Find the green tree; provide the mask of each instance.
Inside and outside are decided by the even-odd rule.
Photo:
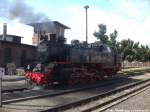
[[[101,24],[99,25],[98,26],[99,30],[98,32],[94,32],[94,35],[100,42],[111,45],[112,46],[116,46],[118,50],[118,51],[122,56],[122,60],[125,61],[123,60],[132,61],[149,61],[150,59],[150,49],[148,45],[144,46],[145,45],[140,45],[140,43],[138,42],[134,42],[133,40],[129,39],[124,39],[119,42],[116,39],[118,35],[118,31],[115,29],[112,34],[111,32],[109,36],[106,35],[107,28],[106,25],[102,24]]]
[[[124,60],[133,61],[135,58],[135,54],[136,52],[134,48],[137,48],[135,47],[139,44],[136,43],[136,45],[133,40],[128,39],[126,40],[122,40],[120,43],[120,48],[119,48],[122,55],[122,59]]]
[[[100,24],[99,26],[98,24],[99,31],[98,32],[94,32],[94,36],[99,40],[100,40],[100,42],[104,43],[108,43],[108,39],[109,39],[107,35],[105,35],[107,29],[106,25],[102,24]]]
[[[141,45],[140,50],[139,48],[138,52],[140,56],[140,61],[149,61],[150,54],[150,50],[147,44],[146,46],[142,45]]]
[[[110,33],[109,37],[110,39],[109,40],[109,44],[115,46],[116,46],[117,42],[116,39],[118,35],[118,33],[116,29],[115,29],[113,33]]]
[[[140,43],[138,42],[134,42],[133,40],[129,39],[125,40],[121,40],[123,41],[119,42],[119,46],[118,44],[119,51],[122,55],[122,60],[133,61],[149,61],[150,59],[150,50],[147,44],[146,46],[142,45],[139,46]]]

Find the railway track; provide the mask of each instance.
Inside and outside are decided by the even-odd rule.
[[[25,97],[12,98],[11,100],[11,98],[3,100],[3,104],[6,104],[14,102],[23,101],[35,99],[47,97],[52,97],[62,95],[76,92],[88,90],[98,87],[100,87],[110,85],[116,83],[122,83],[120,82],[129,83],[125,80],[127,79],[121,78],[123,79],[118,78],[110,80],[105,80],[101,82],[103,83],[98,83],[90,85],[91,86],[81,85],[81,87],[76,86],[78,87],[68,88],[70,87],[63,89],[65,88],[52,89],[44,91],[42,90],[31,90],[25,91],[23,90],[27,90],[27,88],[21,88],[15,89],[5,90],[1,92],[3,93],[8,92],[6,93],[17,91],[23,91],[20,94],[27,94],[27,97],[26,95],[22,95]],[[28,94],[31,92],[31,95]],[[11,95],[13,94],[11,93],[10,93]],[[7,94],[8,96],[10,95],[8,94]]]
[[[106,98],[111,95],[122,91],[127,89],[128,88],[137,86],[139,84],[143,84],[147,82],[149,83],[149,81],[148,80],[137,82],[133,82],[129,84],[129,82],[122,84],[123,81],[119,79],[120,81],[121,82],[117,82],[115,79],[113,82],[115,84],[110,84],[100,87],[101,86],[89,89],[86,89],[74,92],[61,94],[54,94],[51,96],[44,96],[31,99],[29,98],[30,99],[12,100],[3,101],[4,107],[7,108],[13,108],[16,106],[17,106],[16,108],[20,109],[24,108],[26,110],[34,108],[38,108],[38,111],[50,111],[54,112],[61,111],[69,111],[73,109],[73,110],[77,109],[81,111],[90,111],[92,110],[85,110],[85,107],[86,107],[86,109],[95,109],[97,107],[86,106],[90,104],[89,103],[89,101],[92,105],[98,99],[102,99]],[[45,99],[47,103],[45,104],[41,103],[44,101],[45,103]],[[58,102],[59,103],[54,104],[51,102]],[[91,93],[95,93],[93,94],[87,94],[88,92]],[[81,96],[82,92],[84,96],[84,97]],[[72,97],[76,97],[77,98],[70,98]],[[37,105],[37,102],[40,102],[40,104],[38,103]],[[116,89],[112,88],[115,87]],[[60,100],[63,99],[64,101]],[[49,103],[47,102],[48,100],[49,102]],[[29,103],[32,102],[32,104]],[[100,104],[103,105],[105,104]],[[91,107],[89,108],[88,108],[87,107]],[[125,86],[122,86],[123,85]],[[75,102],[74,100],[75,99]]]
[[[28,110],[28,108],[38,108],[38,111],[57,111],[72,111],[72,109],[74,110],[86,112],[87,111],[93,111],[96,109],[98,109],[103,105],[107,107],[106,103],[96,107],[92,106],[86,106],[89,105],[89,101],[91,103],[90,105],[97,101],[97,99],[104,99],[108,97],[114,97],[118,90],[116,90],[120,88],[120,92],[125,91],[129,91],[126,89],[128,88],[124,89],[126,86],[134,87],[139,84],[143,84],[147,82],[149,83],[149,81],[147,80],[139,82],[139,80],[131,80],[130,78],[126,77],[120,77],[118,75],[115,79],[102,81],[103,82],[99,84],[95,84],[90,86],[71,89],[64,89],[60,88],[55,90],[45,91],[46,92],[41,91],[26,91],[28,92],[24,91],[21,94],[27,93],[28,95],[27,96],[23,95],[24,97],[15,98],[13,94],[14,99],[5,99],[3,100],[3,104],[5,108],[13,108],[17,105],[16,109],[17,108],[23,108]],[[43,104],[37,104],[36,106],[36,103],[31,104],[29,103],[33,101],[38,102],[44,100],[44,99],[49,100],[50,104],[50,105],[46,105],[49,103]],[[65,102],[63,101],[59,101],[58,104],[51,104],[53,101],[57,101],[59,99],[61,100],[61,98],[65,99]],[[70,98],[73,96],[77,96],[80,98],[75,98],[75,100],[76,101],[71,100],[74,99],[74,98]],[[29,95],[30,92],[34,92],[38,94],[32,95],[34,94]],[[84,97],[80,96],[80,93],[86,93],[83,95],[87,97]],[[89,92],[93,93],[95,94],[85,94]],[[104,94],[106,93],[110,93],[108,94]],[[41,94],[38,93],[42,92]],[[112,94],[109,94],[111,93],[112,91]],[[99,93],[96,92],[98,91]],[[90,110],[85,110],[88,109]],[[100,93],[99,91],[100,89]],[[69,100],[68,98],[69,96]],[[66,100],[67,98],[67,102]]]
[[[98,112],[103,111],[129,98],[141,92],[150,88],[150,79],[147,80],[141,81],[140,81],[130,84],[120,87],[116,89],[110,90],[112,91],[104,92],[104,93],[93,96],[70,103],[58,106],[42,111],[40,112],[48,112],[46,111],[55,112],[62,111],[69,112],[73,111],[84,112]]]
[[[2,90],[3,95],[5,93],[10,93],[18,91],[22,91],[21,92],[25,90],[28,90],[28,88],[24,87],[20,88],[7,89]]]
[[[22,86],[20,86],[16,88],[16,86],[15,85],[11,85],[10,87],[8,86],[8,87],[3,87],[2,93],[16,92],[15,91],[24,91],[24,90],[28,90],[28,88],[26,87],[27,85],[23,85],[23,87]],[[138,72],[133,74],[129,73],[128,75],[123,76],[122,72],[121,74],[119,74],[117,76],[121,76],[122,77],[123,76],[124,77],[136,76],[136,75],[139,75],[141,72]],[[14,80],[14,79],[12,79],[11,80],[9,79],[9,81],[12,81],[13,82],[16,81],[17,79]],[[150,70],[148,69],[148,71],[146,70],[147,73]],[[6,79],[4,79],[4,82]],[[22,79],[19,79],[19,80],[22,80]],[[94,86],[92,86],[89,89]],[[144,72],[144,71],[141,71]],[[95,87],[95,84],[94,87]],[[15,86],[15,89],[14,86]],[[88,87],[87,88],[88,89]],[[24,78],[23,78],[24,79]],[[12,86],[12,87],[11,87]],[[85,88],[86,89],[86,88]]]

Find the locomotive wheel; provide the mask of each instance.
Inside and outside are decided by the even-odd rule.
[[[96,77],[94,76],[92,76],[91,79],[91,83],[93,83],[97,81]]]
[[[45,82],[44,87],[45,88],[49,88],[50,86],[51,85],[47,82]]]
[[[72,72],[70,68],[68,68],[58,67],[55,73],[54,81],[59,82],[59,84],[63,85],[67,85],[70,78],[70,76],[71,72]]]
[[[90,83],[89,82],[89,81],[87,77],[80,77],[79,81],[78,82],[82,84]]]
[[[87,77],[81,77],[80,82],[82,84],[86,84],[87,83],[86,78]]]
[[[72,86],[76,84],[75,80],[71,79],[68,81],[68,84]]]

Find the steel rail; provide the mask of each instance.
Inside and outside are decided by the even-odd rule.
[[[2,93],[8,93],[17,91],[21,91],[28,90],[25,86],[24,88],[18,88],[10,89],[6,89],[2,90]]]
[[[93,111],[98,110],[100,111],[98,112],[103,111],[113,106],[114,105],[115,105],[124,101],[125,100],[126,100],[131,97],[136,95],[137,94],[138,94],[148,89],[150,85],[150,83],[148,84],[147,84],[136,89],[132,90],[131,91],[117,97],[111,99],[101,104],[93,106],[92,108],[89,108],[82,111],[83,112],[90,112]]]
[[[70,103],[58,106],[45,110],[44,110],[40,112],[45,112],[49,111],[52,112],[56,112],[69,109],[73,107],[76,108],[74,107],[80,106],[84,104],[88,104],[87,103],[95,101],[100,98],[104,98],[109,96],[113,94],[115,94],[122,91],[127,90],[127,89],[135,87],[141,84],[143,84],[150,81],[150,79],[147,79],[147,80],[135,82],[124,86],[122,86],[116,89],[106,92],[103,93],[98,95],[93,96],[83,99],[79,100],[75,102]],[[99,105],[98,107],[94,107],[87,110],[84,112],[88,112],[96,108],[99,108]],[[105,102],[100,105],[101,106],[105,105],[111,102]],[[121,96],[116,99],[119,99],[124,96]],[[138,89],[138,90],[143,88],[145,87],[142,87]],[[134,91],[133,92],[137,91],[136,90]]]
[[[48,93],[40,95],[37,95],[26,97],[21,98],[13,99],[2,101],[3,104],[7,104],[15,102],[23,101],[35,99],[43,98],[47,97],[51,97],[61,95],[67,94],[75,92],[77,92],[90,89],[101,86],[105,86],[110,85],[115,83],[113,82],[117,83],[115,82],[119,83],[123,81],[121,80],[112,80],[114,81],[110,80],[109,81],[111,82],[106,82],[101,84],[97,84],[85,87],[72,89],[70,90],[65,90],[60,92],[52,93]]]

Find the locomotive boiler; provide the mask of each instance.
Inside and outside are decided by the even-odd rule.
[[[120,57],[115,47],[104,44],[99,42],[95,43],[88,44],[85,42],[81,43],[77,40],[72,41],[70,45],[65,43],[65,38],[61,37],[57,38],[59,39],[55,39],[47,40],[47,38],[43,38],[43,39],[38,46],[37,49],[38,56],[37,57],[37,62],[38,62],[32,71],[29,67],[26,73],[26,76],[30,83],[33,83],[37,85],[52,86],[50,85],[59,84],[63,85],[66,84],[73,85],[81,83],[90,83],[95,82],[101,80],[105,77],[111,77],[115,76],[118,71],[119,71],[121,66]]]

